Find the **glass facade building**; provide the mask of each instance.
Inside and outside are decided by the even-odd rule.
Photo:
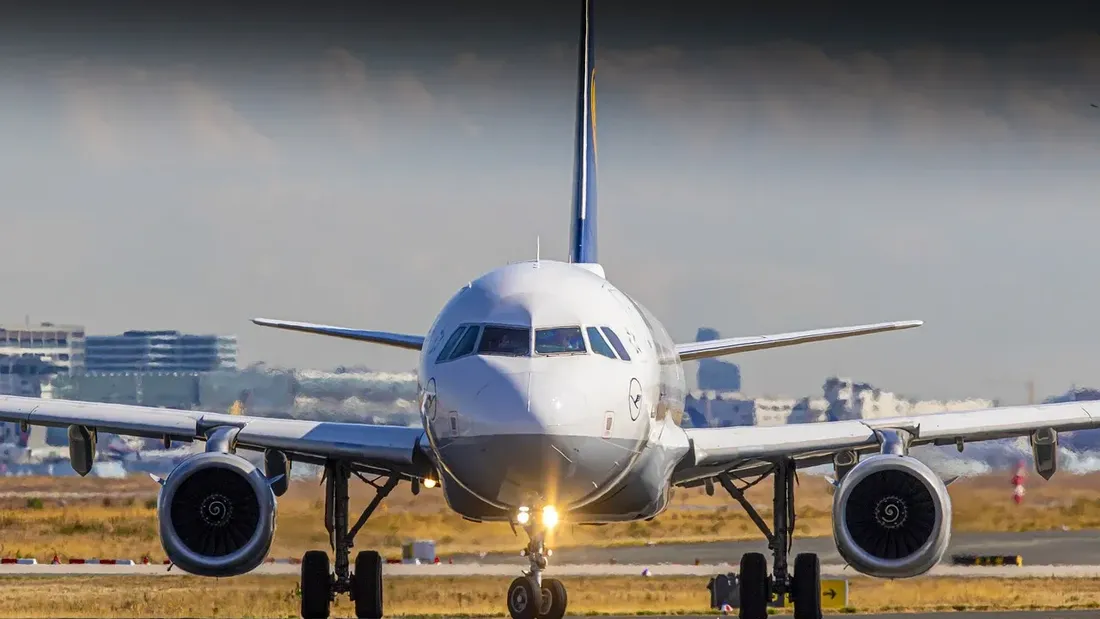
[[[84,365],[87,372],[155,371],[160,372],[205,372],[237,368],[237,336],[201,335],[184,334],[177,331],[127,331],[120,335],[106,336],[87,336],[84,343]]]

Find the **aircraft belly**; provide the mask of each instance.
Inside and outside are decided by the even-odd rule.
[[[512,434],[450,437],[435,441],[440,461],[450,481],[497,511],[515,509],[522,505],[553,504],[564,510],[579,508],[600,498],[635,459],[636,440],[565,434]]]

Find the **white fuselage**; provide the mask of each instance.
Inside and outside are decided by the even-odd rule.
[[[670,336],[648,311],[586,265],[541,260],[513,264],[492,271],[466,285],[447,303],[426,335],[418,369],[421,414],[449,505],[463,516],[476,520],[508,520],[520,506],[553,505],[577,521],[602,522],[652,517],[667,505],[669,475],[688,445],[679,426],[683,411],[684,373]]]

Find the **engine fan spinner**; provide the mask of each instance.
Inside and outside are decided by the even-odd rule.
[[[220,452],[206,452],[189,457],[179,464],[164,482],[158,501],[158,510],[162,544],[170,560],[184,571],[202,576],[233,576],[251,571],[265,559],[272,543],[275,527],[276,500],[267,478],[255,465],[238,455]]]
[[[949,544],[951,519],[951,502],[944,483],[933,471],[916,459],[904,455],[882,454],[868,457],[855,466],[843,479],[834,496],[833,533],[839,554],[858,571],[871,576],[901,578],[924,574],[941,559]]]

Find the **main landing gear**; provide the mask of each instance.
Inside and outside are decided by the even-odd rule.
[[[565,614],[568,600],[566,589],[559,580],[542,577],[542,571],[548,566],[548,558],[553,554],[545,545],[545,533],[556,525],[557,516],[553,508],[548,507],[543,510],[541,519],[536,523],[527,509],[521,508],[515,522],[523,527],[529,538],[529,542],[523,553],[529,560],[530,570],[514,580],[509,586],[507,596],[507,608],[512,619],[562,619]]]
[[[774,594],[776,603],[783,604],[788,596],[794,605],[794,619],[822,619],[820,585],[820,564],[817,555],[806,552],[795,557],[793,577],[788,573],[788,555],[792,546],[795,518],[794,499],[795,463],[789,459],[778,461],[774,466],[773,533],[744,495],[744,490],[765,478],[767,474],[742,488],[736,487],[728,474],[724,473],[718,476],[718,480],[726,491],[739,502],[767,539],[773,556],[773,571],[769,577],[765,555],[761,553],[746,553],[741,558],[739,574],[739,619],[767,619],[768,607]]]
[[[355,536],[381,502],[397,485],[399,478],[393,474],[380,486],[379,479],[369,480],[356,471],[354,475],[376,488],[376,495],[352,527],[348,529],[349,500],[348,483],[353,473],[347,463],[342,461],[329,461],[325,467],[326,491],[325,521],[334,553],[334,570],[330,572],[328,554],[322,550],[312,550],[305,553],[301,565],[301,614],[304,619],[327,619],[336,594],[347,593],[354,602],[356,617],[364,619],[380,619],[383,615],[382,557],[375,551],[362,551],[357,554],[353,573],[350,569],[350,556]]]

